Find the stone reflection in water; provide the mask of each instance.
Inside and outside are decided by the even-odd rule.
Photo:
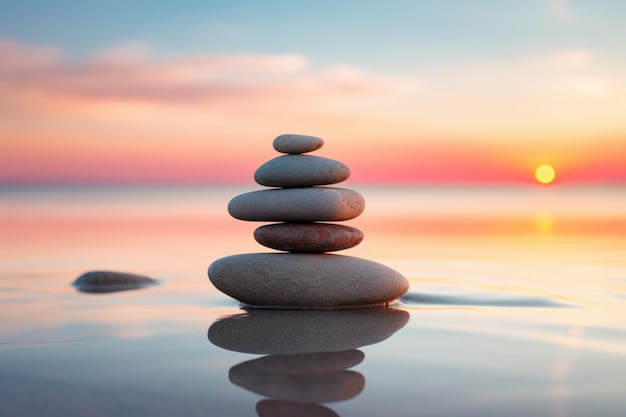
[[[230,369],[229,378],[232,383],[269,399],[262,399],[256,408],[259,417],[304,416],[337,416],[336,412],[319,404],[348,400],[360,394],[365,385],[365,378],[361,373],[348,369],[362,362],[365,355],[357,348],[381,342],[406,325],[409,319],[409,312],[387,308],[370,308],[343,310],[276,310],[254,309],[216,321],[208,330],[208,339],[215,345],[228,350],[246,353],[268,355],[237,364]]]
[[[277,400],[260,400],[256,407],[257,414],[261,417],[340,417],[334,411],[326,407],[312,403],[301,403]]]
[[[355,396],[363,390],[365,383],[364,377],[360,373],[347,370],[332,371],[310,374],[296,374],[271,371],[261,368],[258,363],[259,359],[255,359],[238,364],[230,369],[229,378],[232,383],[256,393],[268,397],[283,400],[301,402],[324,403],[346,400]],[[335,353],[329,351],[328,355],[332,357]]]

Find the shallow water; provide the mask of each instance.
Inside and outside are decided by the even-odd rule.
[[[383,188],[346,185],[361,192],[367,200],[366,213],[347,223],[365,232],[364,243],[343,253],[381,262],[403,273],[411,283],[410,291],[390,308],[318,312],[243,310],[236,302],[212,288],[205,271],[212,260],[236,253],[269,251],[255,243],[251,232],[260,225],[230,219],[225,208],[232,196],[256,188],[59,188],[37,189],[7,188],[0,190],[0,416],[66,415],[129,416],[201,415],[240,416],[409,416],[501,416],[626,416],[624,381],[626,365],[626,188]],[[95,294],[76,291],[70,283],[84,272],[103,269],[135,273],[159,279],[159,286],[143,289]]]

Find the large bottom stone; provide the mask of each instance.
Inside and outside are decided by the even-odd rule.
[[[278,308],[328,309],[384,305],[398,298],[408,290],[409,285],[407,280],[395,270],[373,261],[347,256],[323,254],[269,253],[254,253],[235,255],[219,259],[211,264],[208,271],[209,278],[216,288],[241,302],[252,306]]]

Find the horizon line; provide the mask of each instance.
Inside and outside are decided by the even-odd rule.
[[[90,188],[126,188],[143,187],[147,188],[204,187],[234,187],[257,186],[269,189],[282,187],[266,187],[252,181],[96,181],[92,180],[82,181],[78,180],[58,181],[43,181],[39,180],[27,181],[8,181],[0,180],[0,188]],[[340,186],[345,183],[361,186],[422,187],[517,187],[550,188],[573,187],[606,186],[626,186],[626,180],[616,179],[611,180],[567,181],[556,181],[550,184],[541,184],[530,179],[525,181],[498,180],[480,181],[352,181],[348,180],[335,184],[327,184],[319,186]]]

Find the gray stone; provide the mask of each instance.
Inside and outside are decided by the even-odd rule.
[[[339,183],[347,179],[350,175],[350,169],[344,164],[338,161],[332,159],[309,155],[283,155],[270,160],[257,169],[254,175],[254,179],[258,184],[271,187],[306,187]]]
[[[343,250],[356,246],[363,240],[363,233],[359,230],[355,228],[338,224],[320,223],[281,223],[262,226],[254,231],[254,237],[256,241],[262,245],[273,249],[285,251],[309,253],[319,253]]]
[[[218,347],[233,351],[254,354],[271,354],[282,355],[324,352],[338,352],[351,350],[384,341],[408,323],[411,314],[403,310],[381,307],[357,309],[323,310],[249,309],[245,312],[219,319],[208,328],[208,340]]]
[[[256,221],[274,221],[297,222],[324,221],[341,221],[355,218],[363,212],[365,205],[365,201],[359,193],[347,189],[331,187],[311,187],[307,188],[291,188],[254,191],[236,196],[228,203],[228,210],[231,216],[241,220]]]
[[[354,349],[352,350],[337,352],[320,352],[300,354],[280,355],[270,355],[257,359],[256,363],[261,368],[268,371],[286,374],[293,374],[300,375],[325,373],[343,370],[357,365],[363,361],[364,355],[361,351]]]
[[[263,396],[282,400],[313,403],[325,403],[345,400],[354,397],[362,391],[365,385],[365,380],[362,374],[354,371],[345,370],[313,375],[294,375],[278,373],[267,371],[259,367],[254,359],[234,366],[229,370],[229,379],[232,383]]]
[[[82,292],[97,293],[102,293],[129,290],[138,289],[157,284],[157,281],[148,277],[128,273],[107,271],[91,271],[83,274],[74,281],[72,285]]]
[[[324,143],[323,139],[313,136],[293,134],[284,134],[275,138],[273,142],[273,146],[275,150],[282,153],[297,154],[311,152],[321,148]]]
[[[354,257],[326,254],[266,253],[253,253],[229,256],[215,261],[209,266],[208,276],[217,289],[245,304],[258,307],[328,309],[367,306],[384,305],[398,298],[409,289],[408,281],[400,274],[391,268],[375,262]]]

